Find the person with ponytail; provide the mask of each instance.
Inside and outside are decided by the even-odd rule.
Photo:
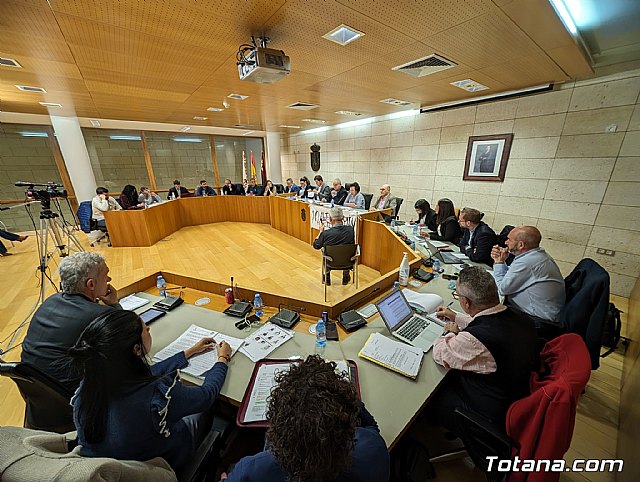
[[[135,312],[123,310],[106,313],[92,321],[81,334],[75,345],[67,351],[72,368],[81,374],[82,381],[71,401],[81,456],[110,458],[144,461],[156,457],[164,458],[180,478],[197,448],[210,430],[213,418],[212,406],[224,383],[231,354],[231,347],[224,341],[217,345],[213,338],[204,338],[190,348],[150,367],[147,359],[152,343],[149,329]],[[206,373],[202,386],[186,386],[181,383],[178,370],[187,367],[189,358],[217,349],[217,363]]]

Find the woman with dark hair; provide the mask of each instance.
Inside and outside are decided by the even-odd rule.
[[[361,209],[365,209],[365,199],[362,193],[360,192],[361,190],[360,186],[358,182],[352,182],[349,186],[349,194],[345,200],[343,206],[352,208]]]
[[[119,203],[123,209],[127,210],[138,209],[142,208],[145,206],[144,202],[139,202],[138,197],[138,193],[135,186],[129,184],[124,187],[119,198]]]
[[[277,195],[277,193],[276,189],[271,180],[267,180],[263,195],[264,196],[273,196]]]
[[[453,202],[447,198],[439,199],[435,209],[437,229],[427,236],[434,240],[446,241],[458,244],[462,235],[462,231],[457,219]]]
[[[312,189],[309,179],[305,176],[300,178],[300,189],[298,194],[300,198],[307,199],[312,199],[316,196]]]
[[[421,226],[426,226],[429,230],[433,231],[437,230],[436,216],[436,212],[431,208],[429,202],[424,199],[419,199],[414,203],[414,208],[418,217],[415,223]],[[413,220],[410,220],[409,224],[414,224]]]
[[[389,455],[375,420],[358,399],[353,384],[341,374],[336,374],[336,363],[327,361],[316,355],[311,355],[303,362],[291,366],[290,370],[276,375],[277,386],[272,390],[268,403],[267,417],[270,423],[267,433],[266,451],[241,459],[227,477],[227,482],[301,482],[305,481],[324,482],[389,482]]]
[[[204,338],[192,347],[150,367],[147,358],[152,342],[149,329],[135,312],[118,310],[101,315],[88,325],[68,353],[72,368],[82,373],[82,381],[71,401],[81,455],[143,461],[156,457],[163,457],[180,477],[196,450],[210,429],[213,417],[212,406],[225,380],[232,348],[225,342],[216,345],[213,338]],[[187,367],[189,358],[214,349],[218,350],[217,362],[206,374],[202,386],[185,386],[180,381],[178,369]]]

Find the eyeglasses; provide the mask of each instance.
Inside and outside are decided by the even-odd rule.
[[[455,290],[451,292],[452,296],[455,300],[459,300],[461,298],[465,298],[469,299],[467,297],[458,293],[457,290]]]

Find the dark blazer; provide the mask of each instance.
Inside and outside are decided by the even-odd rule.
[[[175,187],[173,187],[169,189],[167,199],[171,199],[172,193],[176,198],[179,197],[178,193]],[[180,196],[189,192],[187,189],[182,186],[180,186]]]
[[[426,226],[430,231],[437,231],[437,224],[436,220],[437,216],[434,210],[430,209],[428,213],[424,213],[420,216],[416,222],[418,224],[422,224]]]
[[[466,254],[472,262],[484,263],[490,266],[494,265],[491,256],[491,250],[497,243],[497,234],[485,223],[481,221],[477,226],[471,239],[471,244],[468,249],[469,240],[471,231],[465,228],[462,238],[459,243],[461,252]]]
[[[222,187],[222,191],[224,195],[242,195],[244,190],[238,187],[243,185],[239,184],[232,184],[228,187],[226,184]]]
[[[447,241],[453,243],[457,245],[459,241],[462,234],[462,231],[459,225],[458,221],[455,216],[451,216],[442,221],[440,225],[442,235],[439,235],[435,229],[430,235],[430,239],[441,241]]]
[[[26,336],[23,342],[21,360],[30,364],[67,386],[73,391],[78,387],[80,380],[80,375],[71,373],[67,366],[62,363],[68,349],[75,344],[79,336],[89,323],[99,316],[113,309],[121,309],[120,305],[109,306],[91,301],[83,295],[77,294],[56,293],[45,300],[32,317]]]
[[[204,196],[205,192],[207,196],[213,196],[217,195],[216,191],[210,186],[206,186],[206,187],[202,186],[198,186],[195,195],[198,197]]]
[[[558,319],[566,331],[579,334],[584,340],[590,354],[592,369],[597,369],[600,363],[599,358],[604,326],[608,313],[610,282],[609,274],[598,263],[591,259],[582,259],[565,280],[565,286],[567,301],[565,307],[559,312]]]
[[[124,210],[130,210],[139,209],[138,204],[139,203],[132,204],[131,200],[125,195],[121,194],[119,197],[118,201],[121,206]]]
[[[340,190],[336,193],[336,195],[329,199],[328,202],[331,202],[333,199],[334,205],[343,205],[348,195],[348,191],[343,187],[345,186],[341,186]]]

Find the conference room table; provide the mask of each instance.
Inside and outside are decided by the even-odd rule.
[[[382,436],[390,450],[426,404],[444,378],[447,370],[434,362],[431,351],[425,353],[419,374],[414,380],[358,357],[358,353],[372,333],[378,332],[390,337],[390,333],[377,313],[368,319],[367,325],[352,333],[342,341],[328,341],[322,357],[331,360],[354,360],[358,367],[361,398],[377,420]],[[150,325],[153,344],[150,355],[152,356],[175,340],[193,324],[237,338],[248,338],[257,328],[252,328],[248,331],[237,329],[234,324],[239,320],[219,312],[185,303]],[[237,407],[241,402],[254,368],[254,362],[238,351],[230,360],[228,376],[219,396]],[[304,358],[315,351],[315,337],[310,334],[297,332],[293,337],[270,354],[267,358],[284,359],[295,357]],[[453,300],[448,280],[437,277],[427,283],[421,283],[418,288],[408,287],[418,292],[439,294],[446,305]],[[183,373],[183,379],[195,384],[203,383],[199,378]],[[154,302],[161,298],[145,293],[137,294]],[[445,272],[454,273],[453,265],[443,265]],[[410,227],[399,228],[412,237]],[[459,303],[455,300],[452,308],[460,311]],[[136,310],[140,312],[146,310],[150,304]],[[417,250],[423,249],[418,245]]]

